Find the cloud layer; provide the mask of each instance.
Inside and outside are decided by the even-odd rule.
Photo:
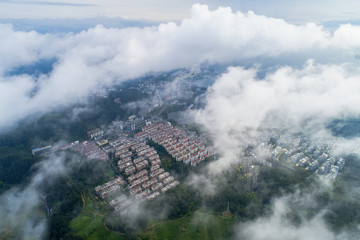
[[[86,99],[88,95],[102,88],[127,79],[138,77],[151,72],[166,71],[202,63],[215,64],[229,64],[233,62],[252,61],[260,63],[264,59],[275,59],[284,55],[294,55],[295,60],[299,54],[304,58],[320,58],[325,59],[329,52],[338,54],[337,60],[352,60],[360,43],[360,28],[352,25],[344,25],[331,34],[321,27],[311,23],[301,26],[290,24],[280,19],[270,18],[252,13],[233,12],[230,8],[221,7],[212,12],[204,5],[194,5],[191,10],[191,17],[178,24],[171,22],[154,27],[142,28],[109,29],[99,26],[77,34],[57,35],[15,31],[8,25],[0,25],[1,32],[0,49],[0,113],[2,117],[0,121],[0,129],[4,129],[15,122],[33,113],[41,113],[62,106]],[[8,75],[7,73],[17,67],[34,64],[44,59],[57,59],[50,74],[37,76],[27,75]]]
[[[216,146],[224,157],[218,161],[225,168],[231,164],[239,161],[241,148],[256,138],[254,134],[263,135],[266,128],[274,128],[289,131],[293,133],[302,132],[310,136],[314,140],[339,141],[339,148],[346,147],[347,151],[356,149],[358,141],[355,139],[350,142],[343,139],[335,139],[326,127],[330,122],[336,119],[356,118],[360,116],[360,111],[356,104],[360,102],[358,93],[360,86],[360,75],[346,65],[329,65],[315,64],[311,60],[301,69],[294,69],[290,67],[282,67],[272,73],[267,74],[264,79],[258,79],[256,69],[245,69],[241,67],[230,67],[228,71],[218,78],[214,84],[208,89],[205,108],[195,113],[197,121],[205,126],[214,136]],[[215,162],[213,169],[221,172],[222,168]]]

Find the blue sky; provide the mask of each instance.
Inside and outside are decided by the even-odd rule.
[[[351,0],[338,1],[332,0],[296,0],[292,1],[278,0],[244,0],[240,1],[230,0],[212,0],[208,1],[200,0],[196,1],[192,0],[183,0],[179,1],[171,0],[155,0],[151,1],[141,0],[133,0],[129,1],[117,0],[92,0],[84,1],[78,0],[74,1],[66,0],[38,0],[34,1],[20,0],[2,0],[0,3],[0,18],[30,18],[34,19],[49,18],[67,18],[76,19],[89,18],[101,16],[112,17],[121,17],[127,19],[138,19],[154,21],[178,21],[190,16],[189,10],[194,3],[208,4],[212,11],[219,6],[229,6],[235,11],[240,10],[244,12],[251,10],[257,13],[272,17],[282,18],[290,22],[296,23],[313,22],[320,23],[330,21],[340,21],[357,19],[360,12],[360,2]]]

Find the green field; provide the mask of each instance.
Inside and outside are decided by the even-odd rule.
[[[79,216],[70,221],[70,227],[74,234],[75,235],[83,239],[95,240],[102,239],[127,239],[119,233],[113,232],[106,228],[104,224],[104,212],[99,209],[99,205],[97,204],[89,198],[85,197],[84,199],[85,203],[82,211]]]
[[[141,230],[132,236],[133,238],[136,234],[136,239],[220,239],[230,239],[232,232],[232,225],[234,221],[234,217],[232,214],[225,212],[221,214],[217,214],[204,210],[198,210],[177,219],[154,223]],[[102,239],[129,239],[129,236],[119,232],[113,231],[104,224],[105,215],[107,212],[102,204],[91,197],[85,197],[83,198],[84,204],[82,211],[76,218],[72,219],[69,225],[73,235],[83,239],[97,240]]]
[[[155,224],[149,227],[143,232],[138,235],[141,239],[182,239],[180,240],[189,239],[227,239],[231,238],[232,232],[232,225],[234,221],[233,215],[226,213],[220,214],[216,214],[202,210],[200,210],[193,213],[178,219],[172,220],[167,221]]]

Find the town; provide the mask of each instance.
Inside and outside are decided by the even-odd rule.
[[[174,160],[196,167],[199,163],[210,157],[215,155],[214,149],[206,138],[185,130],[159,118],[149,120],[134,115],[129,117],[127,121],[115,121],[108,125],[104,125],[99,128],[88,131],[88,139],[81,142],[77,141],[57,147],[48,146],[41,148],[33,149],[33,155],[45,155],[55,151],[71,150],[91,159],[96,159],[109,162],[111,164],[116,163],[119,174],[109,181],[95,188],[96,195],[103,201],[118,215],[124,215],[137,202],[154,200],[162,194],[179,185],[179,181],[162,167],[162,162],[157,151],[150,143],[162,146]],[[318,146],[305,137],[295,137],[273,136],[252,145],[248,145],[244,150],[244,154],[241,158],[241,164],[246,173],[249,189],[256,189],[261,165],[271,167],[275,162],[291,168],[299,167],[334,180],[344,167],[346,161],[342,158],[334,158],[331,153],[331,146],[323,144]]]
[[[113,158],[117,163],[117,168],[121,174],[110,181],[95,188],[95,192],[98,197],[107,203],[109,208],[119,215],[125,214],[135,201],[153,200],[164,193],[180,184],[177,180],[161,167],[161,160],[156,150],[148,145],[149,140],[164,147],[169,154],[176,160],[195,167],[202,161],[215,154],[213,147],[208,145],[206,139],[198,136],[198,135],[173,126],[169,122],[158,120],[153,122],[142,119],[144,121],[136,121],[136,116],[129,117],[130,124],[125,132],[123,126],[119,126],[119,122],[114,122],[107,128],[103,126],[105,130],[98,128],[88,132],[89,139],[81,142],[77,141],[62,146],[54,147],[49,146],[42,148],[33,149],[33,155],[40,155],[49,154],[52,152],[68,150],[76,152],[90,159],[96,159],[111,162]],[[141,131],[134,132],[141,127]]]
[[[166,123],[160,121],[155,123],[146,122],[149,123],[132,138],[121,136],[108,142],[108,146],[106,147],[106,151],[113,151],[115,158],[118,159],[117,165],[120,171],[126,179],[127,184],[120,177],[96,188],[96,194],[103,199],[108,201],[108,206],[119,214],[126,213],[128,208],[132,205],[132,200],[121,190],[128,190],[129,196],[136,200],[152,200],[156,198],[161,194],[179,185],[178,181],[161,167],[161,161],[158,154],[155,149],[146,144],[147,140],[150,140],[165,147],[168,153],[178,161],[195,166],[200,162],[205,160],[206,157],[214,155],[214,151],[212,147],[205,145],[198,136],[190,135],[185,131]],[[99,128],[93,137],[99,136],[102,132]],[[94,130],[91,134],[95,133]]]
[[[296,166],[326,177],[326,178],[334,180],[344,168],[345,164],[345,160],[342,158],[337,158],[332,155],[332,146],[324,144],[319,145],[312,143],[310,139],[306,137],[282,136],[273,136],[269,139],[256,144],[246,153],[247,157],[251,159],[253,163],[258,163],[262,165],[272,166],[272,164],[276,162],[285,164],[293,167]]]

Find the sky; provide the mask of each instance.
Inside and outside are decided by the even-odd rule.
[[[125,1],[123,0],[90,0],[86,1],[54,0],[37,0],[33,1],[23,0],[2,0],[0,3],[0,18],[29,18],[33,19],[50,18],[69,18],[73,19],[90,18],[101,16],[112,17],[110,18],[119,17],[126,19],[139,19],[158,22],[161,21],[179,21],[190,16],[189,10],[193,4],[197,3],[206,4],[213,10],[220,6],[230,6],[234,11],[238,11],[246,12],[250,10],[270,17],[278,17],[294,23],[314,22],[318,23],[336,20],[351,20],[358,19],[360,11],[360,5],[359,1],[349,0],[340,1],[332,0],[296,0],[292,1],[278,0],[269,1],[267,0],[244,0],[240,1],[234,0],[211,0],[207,1],[201,0],[184,0],[180,1],[170,0],[156,0],[152,1],[140,0]]]

